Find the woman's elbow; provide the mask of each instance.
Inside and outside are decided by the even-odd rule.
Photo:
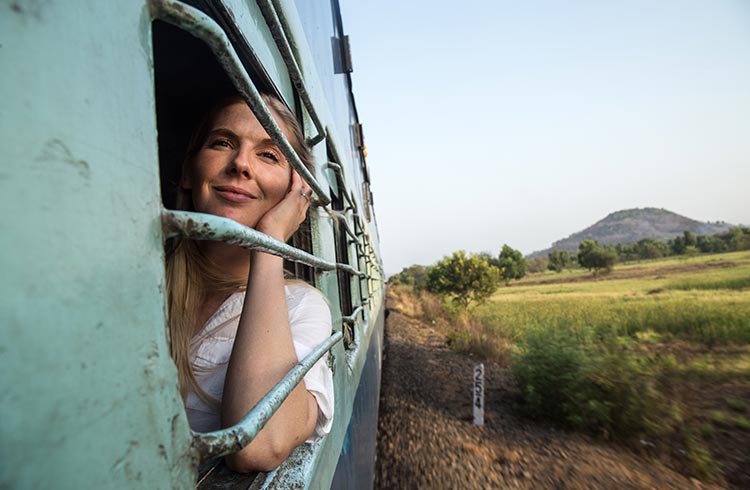
[[[239,473],[262,472],[269,472],[277,468],[289,455],[292,449],[282,447],[272,444],[267,443],[263,444],[253,444],[238,452],[225,457],[225,462],[228,468]]]

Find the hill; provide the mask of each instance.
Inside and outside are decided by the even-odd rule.
[[[577,251],[579,243],[584,240],[591,239],[596,240],[601,244],[633,243],[645,238],[661,240],[667,240],[683,233],[686,229],[697,235],[708,235],[722,232],[728,230],[733,225],[723,222],[717,222],[713,223],[697,221],[664,209],[654,208],[636,208],[614,212],[587,228],[558,241],[554,242],[551,248],[532,253],[531,257],[545,255],[554,248],[571,251]]]

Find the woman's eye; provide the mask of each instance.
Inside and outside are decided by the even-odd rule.
[[[279,158],[275,153],[266,151],[267,152],[261,152],[260,155],[265,158],[269,159],[275,162],[279,162]]]
[[[231,148],[232,146],[231,142],[229,140],[222,138],[218,139],[217,139],[210,142],[210,147],[215,148]]]

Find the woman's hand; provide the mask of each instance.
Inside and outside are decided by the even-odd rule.
[[[304,220],[311,199],[312,191],[308,184],[304,181],[294,169],[292,169],[290,189],[286,196],[275,206],[268,211],[260,220],[256,226],[256,229],[272,237],[285,242],[294,234]]]

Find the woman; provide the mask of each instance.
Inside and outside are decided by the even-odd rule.
[[[300,281],[286,282],[281,258],[219,242],[178,239],[170,245],[167,260],[171,346],[191,427],[200,433],[234,425],[304,356],[331,334],[330,310],[321,293]],[[209,112],[193,136],[182,171],[177,208],[227,217],[284,242],[292,236],[304,219],[313,192],[290,165],[243,100],[238,95],[222,101]],[[309,372],[247,448],[224,459],[230,468],[238,472],[269,471],[279,465],[296,446],[326,434],[330,429],[333,407],[332,376],[324,357]],[[302,161],[311,169],[311,157],[296,119],[279,100],[265,95],[263,100]]]

